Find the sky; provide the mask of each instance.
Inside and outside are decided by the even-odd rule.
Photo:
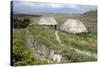
[[[35,12],[39,13],[37,12],[42,13],[68,13],[66,14],[75,13],[84,13],[91,10],[96,10],[97,8],[97,6],[95,5],[86,5],[72,4],[64,4],[60,3],[62,4],[56,3],[51,3],[39,2],[25,1],[13,1],[13,11],[15,12],[28,13],[35,13]]]

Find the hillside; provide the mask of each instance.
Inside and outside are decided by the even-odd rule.
[[[38,22],[41,18],[40,16],[31,16],[21,15],[21,17],[17,16],[12,17],[13,21],[12,20],[13,26],[12,34],[13,32],[12,39],[13,37],[12,42],[13,42],[12,47],[12,65],[16,66],[19,65],[32,65],[49,64],[53,64],[58,63],[56,64],[62,63],[66,63],[81,62],[96,61],[97,59],[97,33],[96,28],[97,18],[93,15],[95,15],[95,12],[88,12],[84,14],[80,16],[81,15],[62,15],[56,16],[58,15],[52,15],[52,17],[54,17],[58,23],[59,26],[64,23],[67,19],[72,18],[81,20],[87,27],[89,31],[89,33],[85,33],[73,34],[59,30],[59,28],[55,29],[52,25],[50,26],[43,25],[39,25]],[[50,15],[45,15],[48,16]]]
[[[56,30],[52,28],[46,27],[48,26],[32,25],[30,28],[30,26],[24,29],[13,29],[13,37],[14,35],[13,40],[13,64],[16,65],[29,65],[44,64],[48,64],[61,63],[78,62],[95,61],[96,61],[96,56],[95,56],[97,52],[96,49],[96,35],[91,33],[92,34],[83,35],[85,34],[76,35],[63,32],[62,32],[58,30],[58,34],[59,37],[63,45],[62,46],[56,38],[55,33],[57,30]],[[54,56],[55,54],[55,53],[62,56],[61,61],[59,62],[55,61],[51,58],[53,53]],[[18,61],[17,57],[20,58]],[[88,55],[87,53],[88,51]]]
[[[97,10],[92,10],[94,11],[89,11],[81,15],[81,16],[86,17],[97,18]]]
[[[11,11],[10,9],[11,17],[11,58],[11,66],[15,66],[13,67],[20,66],[37,65],[56,64],[72,63],[91,62],[97,62],[98,58],[98,54],[97,49],[98,45],[97,44],[97,9],[96,11],[97,7],[96,5],[87,5],[75,4],[71,4],[61,3],[63,4],[58,3],[40,2],[19,1],[11,1],[10,6],[11,4]]]
[[[89,11],[85,13],[80,16],[80,20],[83,21],[83,22],[87,27],[90,33],[91,32],[96,32],[97,30],[97,10],[93,10],[95,11]]]

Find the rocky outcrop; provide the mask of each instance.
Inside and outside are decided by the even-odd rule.
[[[45,46],[39,41],[34,41],[33,46],[35,49],[37,53],[43,57],[53,58],[52,57],[54,53],[54,50],[50,48],[48,48]]]
[[[26,31],[25,39],[26,41],[26,46],[29,48],[34,48],[35,50],[35,54],[40,57],[44,58],[48,58],[53,60],[54,61],[60,62],[60,61],[62,57],[60,54],[55,54],[56,51],[54,49],[47,47],[41,43],[41,40],[37,39],[39,40],[34,40],[33,36],[28,32],[30,31]]]
[[[62,58],[62,55],[58,54],[54,54],[53,57],[53,61],[60,62]]]

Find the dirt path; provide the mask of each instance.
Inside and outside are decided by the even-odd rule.
[[[56,39],[59,43],[59,44],[63,46],[63,45],[58,34],[58,31],[55,32]]]

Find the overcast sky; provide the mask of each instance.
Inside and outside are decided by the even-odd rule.
[[[46,13],[44,12],[49,13],[83,13],[88,11],[97,9],[98,8],[94,5],[85,5],[71,4],[65,4],[51,3],[44,3],[40,2],[39,4],[39,2],[35,2],[23,1],[14,1],[13,4],[13,11],[20,12],[31,13],[38,12],[42,12]]]

